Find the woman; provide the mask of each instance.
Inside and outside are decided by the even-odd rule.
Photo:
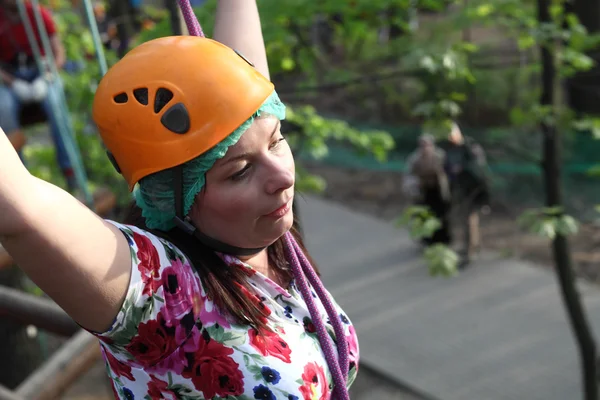
[[[246,0],[220,0],[216,14],[215,39],[228,46],[200,37],[171,37],[148,42],[129,52],[101,81],[94,100],[94,117],[112,160],[135,192],[138,227],[102,220],[62,190],[29,175],[4,135],[0,139],[0,237],[3,245],[27,274],[83,327],[98,336],[117,398],[264,399],[345,399],[357,369],[358,348],[354,329],[341,309],[330,300],[307,261],[293,227],[294,165],[292,154],[279,129],[285,110],[270,82],[257,5]],[[228,47],[241,51],[245,59]]]
[[[417,184],[417,191],[416,204],[426,206],[435,217],[440,221],[441,225],[430,237],[423,238],[423,244],[428,245],[437,243],[450,244],[451,240],[451,236],[449,216],[450,206],[450,196],[447,179],[444,169],[444,162],[445,156],[443,151],[436,147],[434,137],[426,134],[419,137],[419,146],[417,150],[409,156],[407,162],[408,180],[414,179]]]

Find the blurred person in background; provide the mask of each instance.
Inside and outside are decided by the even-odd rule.
[[[73,170],[66,151],[65,145],[61,137],[58,122],[59,116],[54,114],[50,102],[50,96],[57,96],[62,84],[59,78],[49,79],[46,71],[40,71],[34,57],[34,52],[28,38],[25,25],[21,19],[17,0],[0,0],[0,126],[6,133],[14,147],[20,152],[25,143],[25,136],[22,130],[21,121],[21,110],[24,105],[31,104],[40,104],[49,124],[51,136],[56,152],[57,161],[64,176],[69,190],[76,189],[76,182]],[[66,54],[54,20],[49,9],[39,5],[39,9],[51,46],[57,70],[62,70],[66,62]],[[24,2],[25,8],[30,24],[34,31],[41,54],[44,58],[44,48],[35,18],[34,7],[30,2]]]
[[[485,171],[487,163],[484,149],[472,139],[464,136],[457,124],[453,123],[447,138],[441,145],[446,155],[444,167],[449,180],[453,206],[456,210],[457,217],[462,234],[461,267],[468,266],[474,254],[480,250],[481,244],[479,225],[479,214],[482,210],[487,213],[489,209],[489,190]]]
[[[439,221],[441,225],[430,237],[422,238],[425,246],[438,243],[451,244],[451,233],[449,216],[451,200],[447,177],[444,168],[445,156],[443,150],[436,146],[434,136],[425,133],[419,138],[418,147],[408,158],[407,165],[406,188],[410,191],[416,204],[427,207],[430,211]]]

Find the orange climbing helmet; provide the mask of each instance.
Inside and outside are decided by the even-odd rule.
[[[211,39],[189,36],[164,37],[147,42],[130,51],[126,56],[111,68],[101,81],[95,95],[93,106],[93,116],[112,162],[125,178],[131,191],[139,180],[153,173],[174,167],[201,155],[224,139],[255,113],[274,90],[273,84],[254,68],[252,64],[238,53],[226,46]]]

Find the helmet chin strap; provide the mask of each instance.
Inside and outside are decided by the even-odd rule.
[[[179,165],[172,169],[174,177],[174,187],[176,216],[174,219],[175,226],[187,234],[194,237],[203,244],[212,249],[218,252],[234,256],[251,256],[259,253],[267,247],[253,248],[244,248],[233,246],[210,237],[204,234],[194,227],[189,218],[184,216],[183,208],[183,166]]]

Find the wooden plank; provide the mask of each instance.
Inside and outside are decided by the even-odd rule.
[[[25,325],[30,324],[42,329],[61,335],[70,336],[79,330],[79,327],[60,307],[50,300],[25,293],[19,290],[0,285],[0,316],[10,318]]]
[[[300,205],[308,249],[320,267],[324,282],[353,322],[358,332],[362,362],[402,383],[432,397],[447,400],[483,399],[490,400],[561,400],[582,398],[579,356],[552,270],[534,266],[522,260],[508,259],[486,253],[456,278],[432,278],[420,258],[418,247],[403,230],[394,229],[391,224],[349,210],[337,204],[308,196]],[[600,331],[600,292],[596,286],[579,281],[580,293],[586,304],[589,318],[595,332]]]
[[[25,399],[17,395],[16,393],[1,385],[0,386],[0,400],[25,400]]]
[[[99,348],[98,340],[88,332],[81,330],[76,334],[55,353],[39,368],[17,387],[16,394],[26,399],[39,400],[49,400],[58,398],[70,385],[82,375],[100,358],[101,354]]]

